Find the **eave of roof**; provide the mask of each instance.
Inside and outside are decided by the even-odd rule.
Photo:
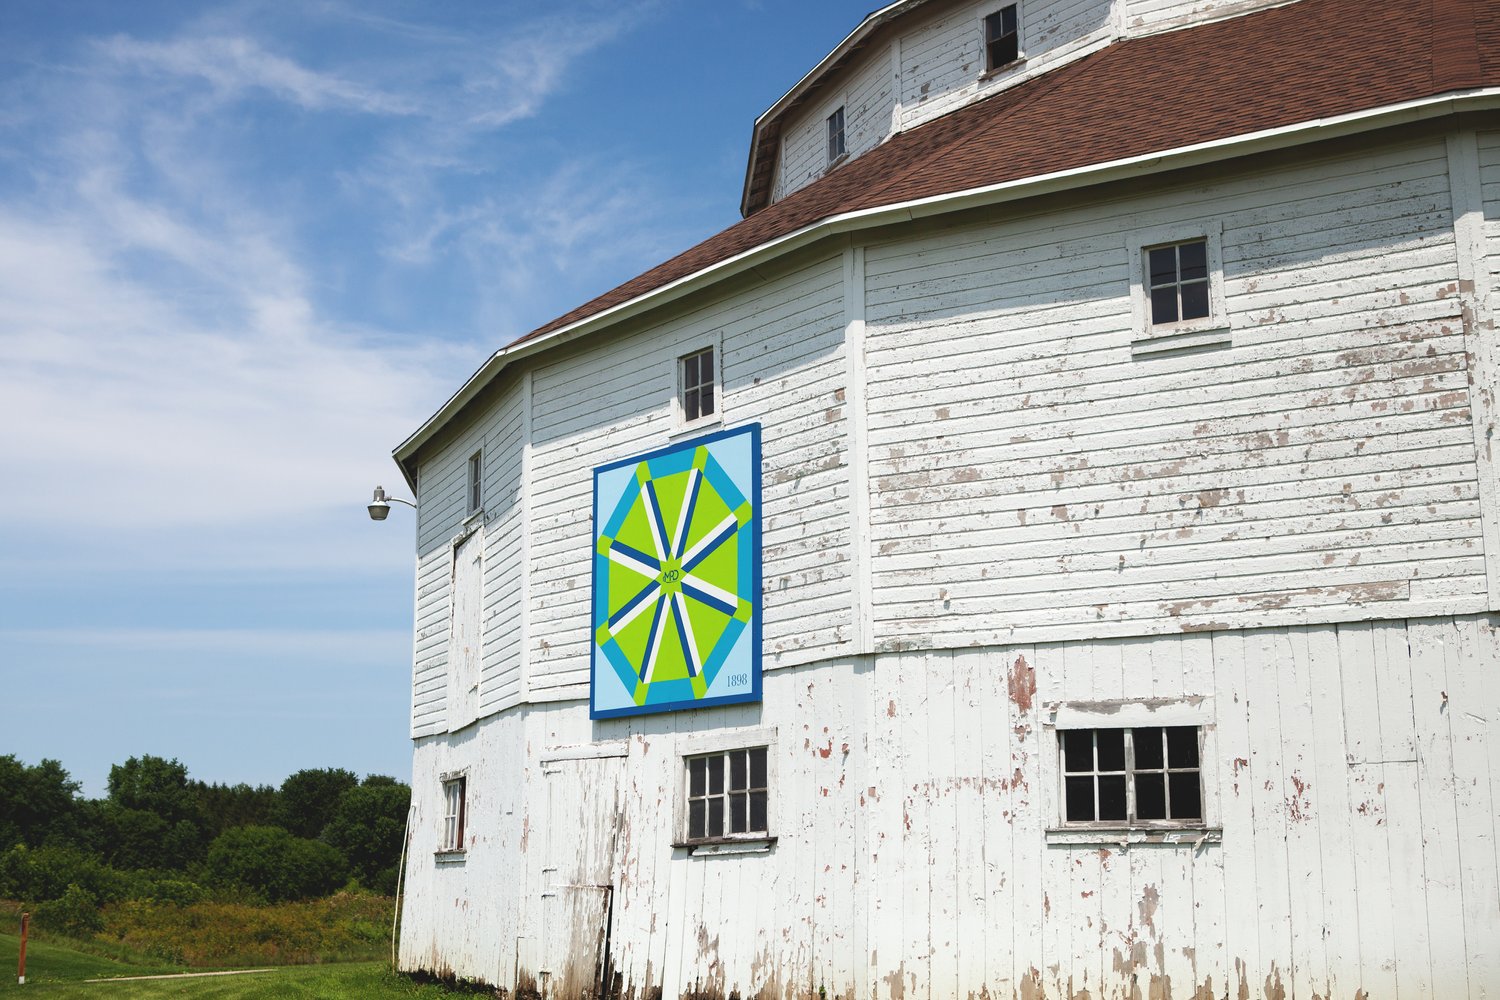
[[[1121,42],[1062,69],[906,132],[847,166],[499,350],[428,420],[393,452],[410,482],[413,455],[509,363],[611,325],[831,235],[1343,136],[1456,113],[1500,108],[1500,68],[1500,53],[1480,43],[1500,20],[1500,0],[1428,0],[1427,18],[1413,17],[1411,6],[1391,0],[1302,0],[1298,4],[1173,33]],[[1251,72],[1235,72],[1210,56],[1233,50]],[[1171,106],[1185,92],[1197,100],[1191,109]],[[1198,90],[1175,86],[1182,79],[1199,81]],[[1274,66],[1276,77],[1257,74],[1256,69]],[[1444,27],[1450,18],[1469,28]]]

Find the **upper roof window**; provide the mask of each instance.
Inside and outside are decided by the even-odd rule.
[[[984,18],[984,27],[986,62],[986,72],[993,71],[1014,62],[1019,59],[1018,4],[1010,4]]]
[[[832,163],[846,154],[845,129],[845,108],[841,104],[827,119],[827,162]]]

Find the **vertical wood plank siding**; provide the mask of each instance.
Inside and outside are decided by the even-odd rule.
[[[1497,733],[1485,721],[1500,717],[1497,619],[1464,616],[882,655],[805,665],[768,676],[765,704],[591,725],[581,704],[505,713],[459,740],[420,739],[415,757],[413,829],[431,839],[441,827],[441,773],[468,766],[470,846],[461,860],[434,861],[435,843],[412,843],[405,910],[400,964],[524,989],[543,969],[554,984],[588,982],[593,969],[527,965],[525,941],[543,938],[546,908],[582,856],[573,824],[613,831],[611,962],[629,996],[712,996],[947,997],[987,994],[994,997],[1283,996],[1479,997],[1500,981],[1500,885],[1496,877]],[[1053,706],[1131,696],[1200,700],[1216,751],[1203,776],[1223,833],[1221,843],[1144,844],[1048,842],[1058,812]],[[685,741],[705,732],[758,731],[773,719],[775,847],[764,853],[698,858],[672,847]],[[540,954],[584,954],[554,925]],[[619,761],[608,768],[548,757],[573,752]]]
[[[876,630],[879,649],[1095,634],[1116,627],[1148,632],[1366,614],[1375,618],[1401,606],[1482,609],[1485,584],[1462,319],[1457,301],[1445,147],[1435,141],[1276,169],[1189,189],[867,247],[866,306]],[[1225,288],[1233,348],[1205,354],[1132,360],[1127,268],[1129,231],[1197,219],[1222,223]]]

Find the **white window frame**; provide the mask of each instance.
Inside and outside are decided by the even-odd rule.
[[[1232,332],[1225,298],[1222,247],[1222,223],[1217,220],[1199,220],[1131,232],[1126,239],[1130,273],[1130,296],[1133,334],[1132,353],[1136,357],[1168,351],[1216,347],[1231,344]],[[1209,316],[1155,325],[1151,322],[1147,254],[1152,248],[1195,241],[1205,240],[1207,252]]]
[[[1024,43],[1025,37],[1024,4],[1018,0],[1013,3],[1002,3],[992,8],[986,8],[978,16],[979,55],[978,62],[980,69],[979,80],[984,81],[1002,75],[1024,64],[1028,60]],[[990,16],[1000,13],[1008,6],[1016,6],[1016,18],[1017,54],[1015,59],[992,68],[988,67],[988,56],[989,44],[987,22]]]
[[[763,728],[735,730],[684,738],[677,745],[678,790],[675,800],[674,829],[676,838],[672,847],[688,850],[692,855],[754,853],[767,851],[777,842],[777,751],[776,728]],[[766,749],[766,830],[695,839],[689,837],[689,812],[688,807],[691,759],[757,748]],[[730,778],[726,772],[726,789]]]
[[[439,846],[435,853],[440,856],[457,856],[465,854],[470,840],[469,809],[467,792],[468,770],[443,773],[439,777],[441,793],[442,824],[439,828]],[[457,787],[458,793],[458,813],[450,813],[450,789]]]
[[[1063,703],[1052,706],[1042,728],[1044,785],[1050,798],[1047,843],[1089,845],[1144,843],[1178,844],[1190,846],[1221,842],[1220,799],[1217,781],[1217,738],[1212,699],[1201,696],[1174,700],[1164,699]],[[1126,729],[1187,726],[1198,728],[1201,818],[1185,820],[1104,821],[1067,821],[1060,732],[1083,729]]]
[[[470,516],[483,511],[483,447],[473,452],[468,458],[466,464],[466,515]]]
[[[673,350],[670,362],[673,391],[670,407],[672,415],[672,437],[683,436],[700,432],[706,428],[722,425],[725,421],[724,367],[723,362],[722,337],[717,334],[709,334],[682,338]],[[704,350],[712,350],[714,359],[714,376],[715,412],[690,421],[686,419],[683,401],[686,388],[683,381],[683,360]]]
[[[826,155],[827,165],[831,167],[848,159],[848,124],[847,107],[846,103],[840,103],[830,114],[825,117],[825,147]],[[834,116],[839,116],[838,139],[839,151],[834,154],[832,148],[834,135],[832,126]]]

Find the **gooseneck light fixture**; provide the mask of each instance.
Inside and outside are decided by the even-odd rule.
[[[371,502],[367,507],[370,518],[375,521],[383,521],[388,517],[391,502],[404,504],[415,509],[416,505],[414,502],[397,497],[387,495],[382,486],[376,486],[373,492],[373,497]]]

